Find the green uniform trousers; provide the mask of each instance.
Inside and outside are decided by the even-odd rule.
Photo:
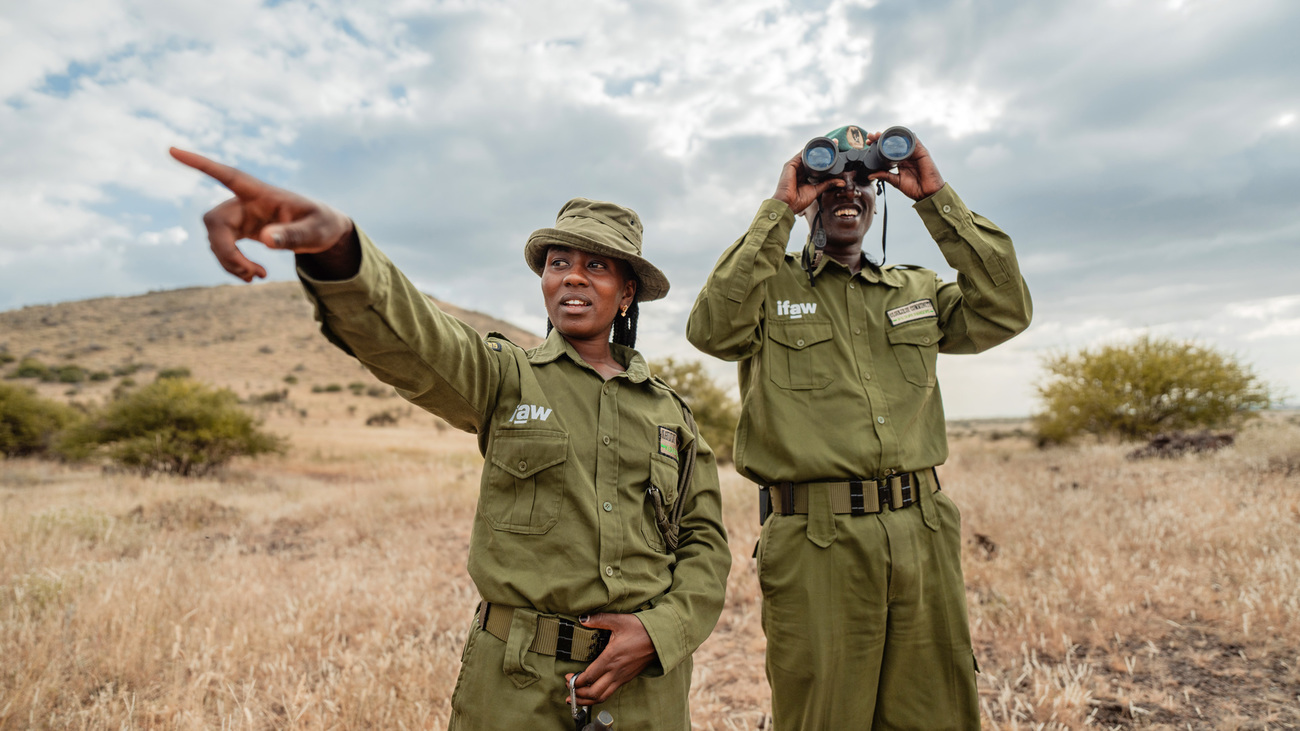
[[[532,640],[532,634],[521,635],[512,627],[510,640],[503,641],[480,628],[477,619],[472,627],[463,652],[461,668],[453,694],[449,731],[575,731],[564,674],[583,671],[589,663],[563,660],[525,650]],[[620,688],[604,703],[592,707],[591,717],[602,709],[613,715],[616,731],[691,731],[688,702],[693,660],[688,657],[668,673],[654,678],[643,674]]]
[[[776,731],[840,731],[844,729],[976,729],[980,728],[975,662],[971,645],[960,559],[960,514],[942,492],[930,494],[931,473],[922,473],[921,504],[862,516],[834,515],[824,492],[809,491],[809,515],[771,515],[763,526],[758,553],[758,570],[763,599],[763,627],[768,641],[766,663]]]

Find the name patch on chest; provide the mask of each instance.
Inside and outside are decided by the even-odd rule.
[[[663,426],[658,426],[658,450],[661,455],[667,456],[675,460],[678,458],[678,435],[675,429]]]
[[[937,313],[931,300],[927,298],[913,302],[886,312],[892,326],[896,326],[904,323],[927,318],[937,318]]]

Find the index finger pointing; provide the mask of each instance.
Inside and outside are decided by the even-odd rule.
[[[236,195],[242,198],[254,197],[265,190],[268,186],[255,178],[237,169],[217,162],[193,152],[171,147],[168,151],[174,159],[203,173],[218,181]]]

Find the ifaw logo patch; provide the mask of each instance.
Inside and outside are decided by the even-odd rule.
[[[667,456],[675,460],[678,458],[678,435],[675,429],[664,426],[659,426],[658,429],[659,436],[658,447],[659,454]]]
[[[800,319],[806,314],[810,315],[816,313],[817,307],[817,303],[792,303],[787,300],[776,301],[777,316],[785,315],[793,319]]]
[[[532,419],[546,421],[552,412],[551,408],[542,407],[534,405],[524,404],[520,404],[512,415],[511,420],[514,424],[523,424]]]
[[[928,298],[913,302],[886,312],[892,326],[896,326],[904,323],[927,318],[937,318],[937,314],[932,301]]]

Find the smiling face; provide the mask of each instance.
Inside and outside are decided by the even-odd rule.
[[[845,187],[830,187],[819,197],[822,225],[826,233],[828,246],[848,246],[860,244],[873,220],[876,197],[874,181],[857,182],[855,173],[846,172],[836,177],[846,182]]]
[[[624,260],[555,245],[549,249],[542,275],[542,289],[548,315],[555,329],[568,340],[608,339],[612,324],[620,309],[634,301],[637,286],[630,267]]]

